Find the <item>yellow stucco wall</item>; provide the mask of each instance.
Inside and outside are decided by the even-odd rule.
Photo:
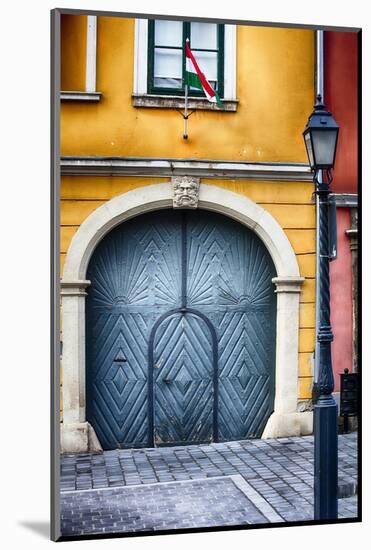
[[[61,154],[75,156],[117,156],[193,158],[267,162],[307,162],[302,134],[308,115],[312,110],[314,91],[314,32],[309,30],[237,26],[237,97],[239,101],[237,113],[196,111],[189,120],[189,140],[182,139],[183,120],[176,110],[149,108],[136,108],[132,106],[134,60],[134,19],[99,17],[97,37],[97,90],[102,93],[101,101],[96,103],[80,102],[61,102]],[[269,211],[284,229],[296,253],[301,273],[305,278],[300,303],[299,363],[299,397],[306,400],[311,397],[312,373],[312,356],[314,349],[315,291],[315,210],[312,200],[312,183],[201,179],[203,183],[217,185],[247,196]],[[119,194],[139,186],[169,180],[164,178],[64,176],[61,185],[61,271],[67,249],[74,234],[86,217],[104,202]],[[86,22],[81,18],[73,23],[62,22],[62,39],[71,44],[63,46],[62,81],[74,85],[76,90],[84,89],[85,75],[85,63],[79,54],[86,49]],[[80,48],[80,53],[73,53],[74,48]]]
[[[99,16],[97,36],[97,90],[104,94],[98,104],[62,102],[61,151],[63,155],[91,155],[159,157],[200,158],[258,161],[307,162],[302,136],[302,132],[313,104],[314,32],[309,30],[284,29],[241,26],[237,27],[237,95],[239,103],[237,112],[196,111],[189,120],[189,140],[182,139],[183,122],[179,113],[173,109],[137,108],[132,106],[134,60],[134,20]]]
[[[87,20],[87,16],[79,16],[61,15],[61,89],[65,91],[81,91],[85,90],[86,54]]]

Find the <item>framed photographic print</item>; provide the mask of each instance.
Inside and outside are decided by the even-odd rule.
[[[358,345],[358,227],[360,72],[361,29],[175,17],[58,9],[52,11],[52,129],[54,332],[52,382],[52,524],[54,540],[301,525],[361,521],[359,449],[360,371]]]

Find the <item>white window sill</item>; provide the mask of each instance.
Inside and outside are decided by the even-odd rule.
[[[184,97],[169,95],[141,94],[132,94],[133,107],[157,108],[174,109],[184,109]],[[188,109],[193,110],[211,110],[218,111],[237,112],[238,100],[229,100],[221,99],[223,106],[219,108],[216,104],[209,102],[206,98],[194,97],[190,96],[188,99]]]
[[[76,91],[60,91],[60,97],[61,101],[80,101],[95,102],[99,102],[101,98],[102,94],[101,92],[96,92]]]

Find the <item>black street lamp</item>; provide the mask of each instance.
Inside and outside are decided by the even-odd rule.
[[[329,262],[331,254],[329,244],[329,187],[332,181],[331,171],[334,166],[339,127],[330,112],[326,110],[319,94],[314,109],[310,116],[303,134],[309,162],[314,174],[315,192],[318,196],[319,232],[319,279],[317,283],[319,287],[319,325],[317,336],[319,359],[319,368],[317,384],[318,399],[314,406],[314,520],[321,520],[337,519],[338,513],[337,489],[338,481],[338,447],[337,406],[332,394],[334,387],[334,381],[331,357],[331,344],[333,337],[330,320],[330,295]]]

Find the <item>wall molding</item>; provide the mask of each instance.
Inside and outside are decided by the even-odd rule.
[[[96,92],[74,91],[60,91],[60,97],[61,101],[84,101],[97,102],[101,100],[102,92]]]
[[[173,109],[184,109],[185,105],[184,97],[178,96],[154,94],[132,94],[132,103],[134,107]],[[224,112],[237,112],[238,100],[227,100],[221,97],[221,107],[214,103],[209,102],[206,97],[196,97],[188,96],[188,110],[202,110]]]
[[[305,279],[302,277],[294,276],[296,277],[276,277],[271,280],[276,286],[275,293],[279,293],[283,292],[290,293],[300,293],[302,284],[304,283]]]
[[[332,193],[330,196],[334,197],[335,201],[336,207],[340,207],[357,208],[358,206],[358,194],[346,193]]]
[[[75,281],[61,281],[61,296],[83,296],[87,295],[86,289],[90,285],[90,281],[86,280],[77,280]]]
[[[180,175],[184,175],[207,178],[268,180],[273,181],[305,181],[312,182],[313,178],[309,165],[301,163],[271,163],[227,161],[223,160],[160,158],[115,157],[61,156],[61,175],[121,176],[155,176],[170,177]]]

